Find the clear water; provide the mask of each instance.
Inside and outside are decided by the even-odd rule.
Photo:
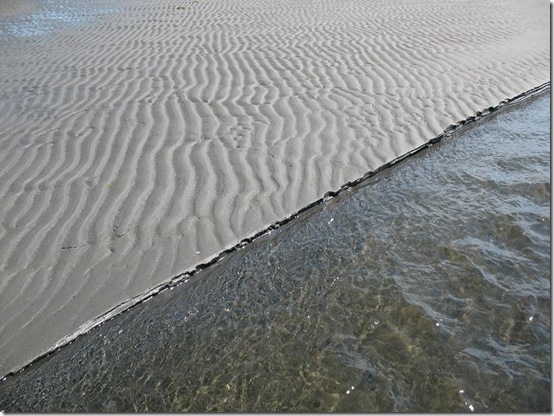
[[[31,411],[213,411],[296,412],[479,411],[551,411],[550,356],[550,110],[548,94],[506,111],[393,167],[366,184],[331,201],[199,273],[192,280],[155,297],[108,322],[0,384],[0,409]]]
[[[41,0],[42,1],[30,4],[31,11],[27,13],[23,13],[16,18],[3,18],[0,15],[0,35],[3,37],[11,37],[30,38],[47,34],[58,31],[64,28],[76,27],[80,23],[105,14],[112,14],[118,12],[117,8],[110,7],[108,4],[104,5],[102,1],[97,2],[93,5],[87,4],[87,2],[77,2],[70,0],[61,1]]]

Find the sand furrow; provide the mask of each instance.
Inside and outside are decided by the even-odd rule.
[[[230,202],[228,216],[231,228],[235,234],[244,226],[243,222],[245,217],[245,204],[243,199],[259,192],[259,184],[255,177],[255,172],[246,160],[246,150],[250,142],[250,138],[254,132],[252,121],[253,114],[249,109],[248,101],[242,99],[246,77],[245,73],[246,69],[238,51],[240,43],[234,40],[235,45],[229,53],[222,55],[225,63],[222,67],[226,72],[226,76],[229,80],[229,89],[228,96],[221,98],[224,105],[232,119],[232,123],[223,136],[229,157],[229,166],[232,177],[237,181],[233,192],[229,192],[229,198]]]

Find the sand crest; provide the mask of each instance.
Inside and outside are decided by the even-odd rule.
[[[15,370],[87,327],[106,312],[217,255],[222,250],[356,178],[422,145],[453,123],[549,80],[549,4],[542,1],[482,1],[249,0],[134,0],[52,1],[47,3],[29,2],[19,9],[0,6],[0,346],[0,375]]]

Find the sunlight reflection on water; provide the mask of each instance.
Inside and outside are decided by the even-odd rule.
[[[34,3],[32,9],[26,13],[22,13],[18,18],[13,18],[2,20],[0,14],[0,30],[3,36],[16,36],[25,38],[44,35],[69,26],[76,26],[81,23],[104,14],[116,13],[118,9],[111,7],[102,7],[102,2],[96,2],[93,9],[85,2],[68,1],[64,4],[58,1],[50,1],[47,0]]]

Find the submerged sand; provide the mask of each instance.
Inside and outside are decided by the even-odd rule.
[[[86,328],[99,316],[202,262],[348,182],[422,145],[453,123],[549,80],[549,3],[542,1],[477,1],[253,0],[160,0],[93,0],[85,2],[54,0],[47,3],[27,1],[21,8],[0,6],[0,375],[13,371]]]

